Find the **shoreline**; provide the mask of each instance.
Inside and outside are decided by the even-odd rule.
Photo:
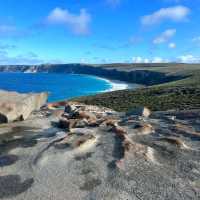
[[[99,80],[102,80],[106,82],[110,85],[110,88],[102,91],[99,91],[100,93],[109,92],[121,90],[132,89],[136,89],[140,87],[140,85],[139,84],[129,83],[124,81],[116,80],[109,79],[100,77],[98,76],[96,76],[88,75],[91,76]]]
[[[71,73],[68,74],[81,75],[93,77],[98,80],[102,80],[108,83],[111,87],[111,88],[104,90],[97,91],[98,93],[109,92],[120,90],[132,89],[136,89],[141,86],[141,85],[134,83],[129,83],[125,81],[115,80],[102,77],[88,74]],[[23,72],[26,73],[39,73],[37,72],[32,72],[28,71],[30,72]]]

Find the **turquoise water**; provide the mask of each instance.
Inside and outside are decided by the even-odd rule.
[[[38,92],[47,91],[51,93],[48,100],[49,102],[67,99],[74,97],[92,94],[95,94],[99,92],[111,89],[112,85],[108,82],[104,80],[91,76],[84,75],[68,74],[58,74],[36,73],[0,73],[0,89],[8,90],[11,91],[15,91],[23,93],[30,92]]]

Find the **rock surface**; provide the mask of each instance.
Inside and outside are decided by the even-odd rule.
[[[68,110],[68,114],[64,113],[63,104],[58,112],[63,111],[61,116],[54,113],[58,110],[46,109],[33,113],[26,121],[0,126],[0,199],[19,200],[34,200],[38,199],[43,200],[51,199],[56,200],[69,200],[73,199],[80,200],[145,200],[154,199],[159,200],[168,199],[177,200],[200,199],[200,117],[199,110],[186,111],[182,112],[160,112],[152,113],[149,118],[142,118],[115,112],[109,109],[75,104],[76,109]],[[70,123],[70,128],[66,127],[58,128],[59,120],[65,120]],[[79,124],[76,128],[76,123],[87,119],[88,123]],[[95,126],[91,126],[90,119],[94,120]],[[171,116],[175,116],[172,121]],[[78,113],[82,115],[73,115]]]
[[[136,108],[128,112],[127,115],[134,115],[142,117],[149,117],[151,114],[151,112],[148,108],[144,107],[139,107],[137,108]]]
[[[15,92],[10,92],[2,90],[0,90],[0,123],[5,123],[14,121],[19,120],[24,120],[28,118],[32,111],[38,110],[46,103],[48,95],[47,93],[36,93],[22,94]]]

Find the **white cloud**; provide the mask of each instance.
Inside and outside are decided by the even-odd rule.
[[[151,62],[154,63],[165,63],[169,61],[167,60],[166,60],[160,57],[154,57]]]
[[[84,58],[81,58],[80,61],[81,64],[85,64],[89,62]]]
[[[137,57],[133,57],[132,60],[133,63],[165,63],[169,61],[160,57],[155,57],[151,59],[138,56]]]
[[[143,58],[139,56],[135,57],[132,58],[133,63],[148,63],[151,61],[147,58]]]
[[[76,14],[70,13],[67,9],[63,9],[58,7],[56,8],[50,12],[51,13],[47,16],[46,21],[47,24],[58,25],[63,25],[68,27],[76,34],[81,34],[79,35],[88,34],[89,32],[89,27],[91,20],[91,16],[85,9],[81,9],[80,12],[80,14]]]
[[[189,54],[187,55],[183,55],[178,57],[178,61],[184,63],[200,63],[200,57]]]
[[[178,22],[186,20],[190,12],[190,9],[184,6],[180,6],[182,5],[178,6],[170,7],[166,8],[162,8],[159,10],[149,15],[143,16],[141,20],[142,24],[145,25],[152,25],[160,23],[164,21],[168,21],[170,20],[176,22]]]
[[[173,37],[176,33],[176,29],[169,29],[167,30],[162,33],[157,37],[153,40],[154,45],[155,44],[159,44],[167,42],[167,41]]]
[[[135,57],[132,58],[132,62],[135,63],[167,63],[171,62],[184,63],[200,63],[200,56],[196,56],[189,54],[185,55],[184,55],[176,57],[175,58],[171,60],[163,58],[158,56],[151,58],[147,58],[139,56]]]
[[[168,47],[172,49],[176,48],[176,44],[172,42],[173,43],[169,43],[168,46]]]

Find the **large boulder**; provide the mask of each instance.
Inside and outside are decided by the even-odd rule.
[[[40,93],[31,93],[23,94],[15,92],[10,92],[2,90],[0,90],[0,123],[6,123],[19,120],[26,120],[33,111],[38,110],[46,103],[48,97],[48,93],[44,92]]]

